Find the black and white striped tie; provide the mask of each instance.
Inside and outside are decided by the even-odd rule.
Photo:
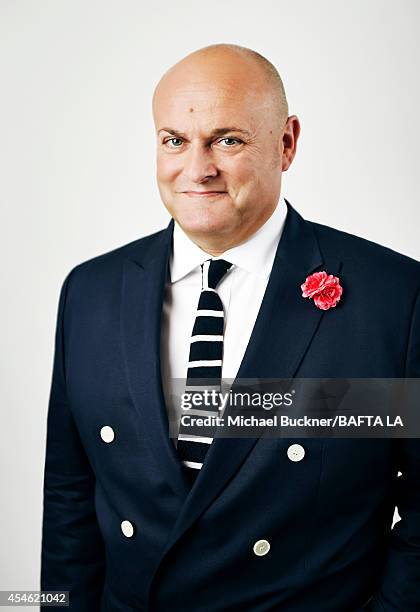
[[[198,391],[205,380],[205,388],[209,389],[209,381],[212,388],[220,389],[222,374],[224,322],[224,311],[222,302],[216,290],[217,286],[230,268],[232,264],[222,259],[210,259],[201,264],[202,278],[202,288],[197,309],[196,317],[191,337],[186,386],[186,391]],[[194,482],[203,464],[208,449],[214,438],[204,437],[188,433],[188,426],[183,426],[181,421],[177,443],[177,451],[182,462],[185,467],[191,484]],[[205,409],[198,407],[194,409],[183,409],[181,415],[219,416],[217,406],[206,406]]]

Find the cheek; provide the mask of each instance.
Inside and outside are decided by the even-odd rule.
[[[157,159],[156,169],[157,171],[157,177],[158,181],[163,182],[169,182],[174,179],[178,175],[182,168],[179,161],[175,157],[158,156]]]
[[[223,172],[229,189],[231,193],[238,196],[238,198],[245,195],[253,190],[253,189],[257,183],[257,175],[256,170],[253,164],[247,160],[241,160],[241,163],[232,163],[224,165]]]
[[[227,156],[225,159],[223,159],[219,165],[219,169],[228,177],[234,182],[238,184],[244,184],[252,180],[256,173],[259,165],[258,160],[255,155],[242,153],[238,155]]]

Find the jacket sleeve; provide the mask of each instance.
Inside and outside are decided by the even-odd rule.
[[[93,612],[100,610],[100,603],[105,573],[105,553],[103,540],[97,523],[94,504],[95,477],[81,442],[69,405],[66,389],[65,350],[65,312],[68,287],[74,270],[65,279],[60,294],[56,330],[52,380],[48,408],[46,452],[44,476],[41,568],[41,590],[69,590],[70,611]]]
[[[418,612],[420,608],[420,440],[416,438],[403,438],[395,440],[397,449],[396,455],[397,461],[395,469],[401,472],[401,476],[397,479],[396,490],[396,503],[401,520],[395,524],[390,536],[387,561],[384,572],[380,589],[366,607],[369,612]],[[413,311],[408,344],[406,367],[406,378],[420,378],[420,292],[417,297]]]

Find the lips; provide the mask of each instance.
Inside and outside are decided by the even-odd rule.
[[[226,194],[226,191],[222,191],[211,190],[207,191],[186,191],[182,192],[183,194],[188,196],[191,197],[214,197]]]

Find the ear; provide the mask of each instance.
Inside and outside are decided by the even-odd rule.
[[[296,154],[297,142],[300,132],[300,123],[298,118],[295,114],[287,118],[287,120],[283,132],[282,142],[283,146],[282,159],[282,171],[286,171],[291,164]]]

